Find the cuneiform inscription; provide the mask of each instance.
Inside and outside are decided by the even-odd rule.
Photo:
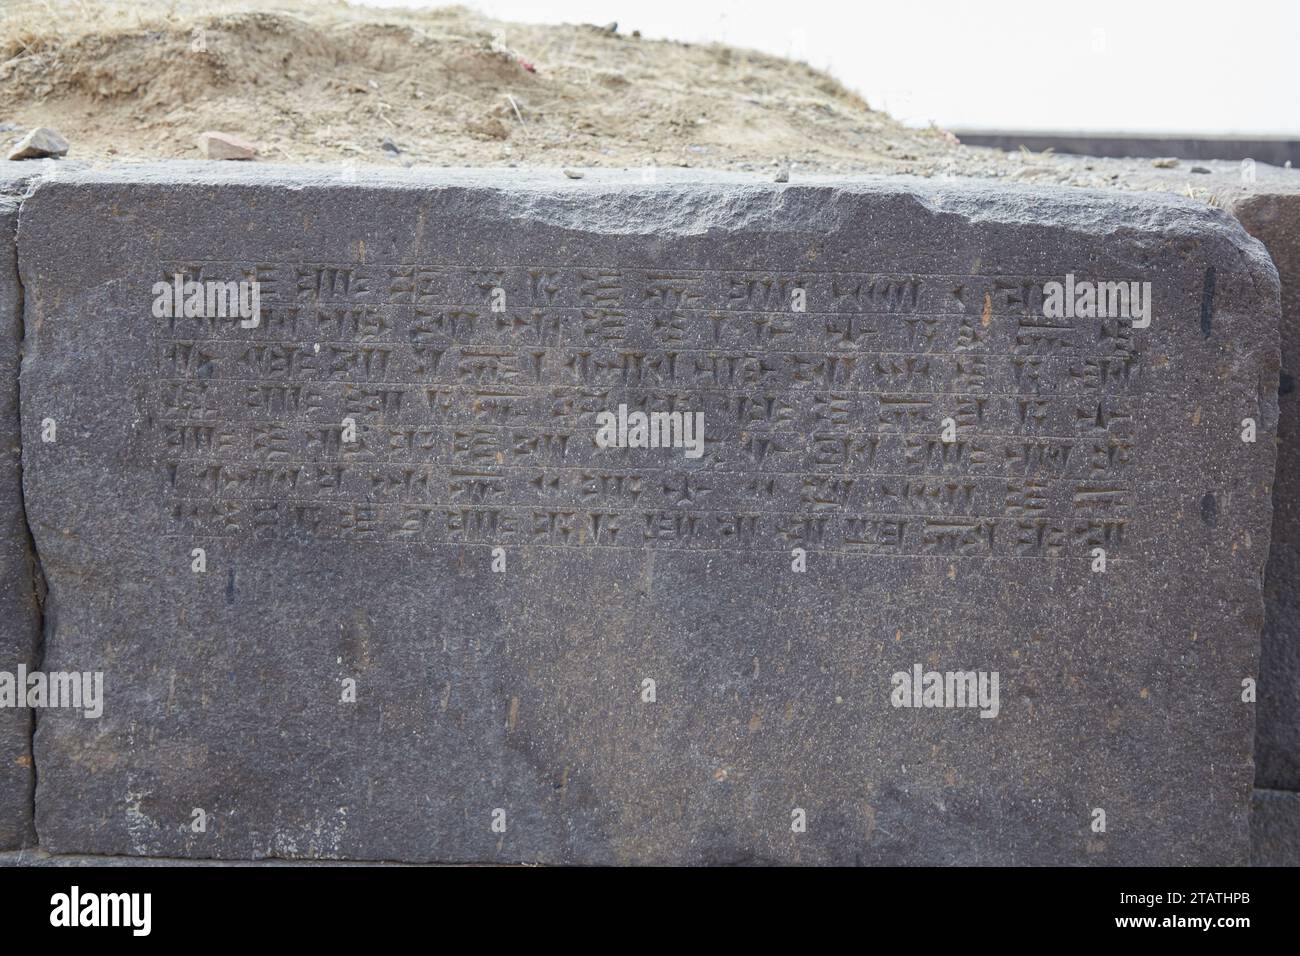
[[[160,273],[198,279],[255,279],[261,285],[262,321],[250,330],[231,320],[189,316],[156,320],[154,410],[160,482],[173,533],[184,536],[366,541],[397,544],[763,550],[810,547],[849,554],[981,558],[1084,558],[1096,547],[1122,552],[1133,496],[1135,417],[1143,387],[1143,354],[1129,321],[1044,318],[1040,277],[602,267],[470,268],[444,265],[202,262],[163,264]],[[606,449],[596,445],[596,414],[623,404],[635,412],[704,412],[706,456],[688,467],[662,449]]]
[[[1122,519],[1050,518],[1024,519],[890,515],[822,515],[791,512],[644,510],[586,510],[570,508],[489,507],[349,502],[342,504],[286,500],[215,501],[182,499],[171,502],[171,514],[179,530],[191,537],[251,536],[263,539],[305,540],[400,541],[419,544],[584,546],[700,550],[784,550],[798,546],[862,554],[973,557],[1060,557],[1098,547],[1117,548],[1122,545],[1126,522]]]

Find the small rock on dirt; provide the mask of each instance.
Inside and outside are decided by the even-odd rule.
[[[7,158],[11,160],[21,160],[35,158],[62,157],[69,151],[69,142],[54,130],[46,127],[37,127],[26,134],[9,152]]]
[[[201,134],[196,141],[199,149],[206,158],[217,160],[251,160],[256,154],[258,149],[255,145],[232,134],[216,131],[208,131]]]

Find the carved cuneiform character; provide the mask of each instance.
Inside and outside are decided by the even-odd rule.
[[[908,537],[894,514],[973,513],[982,502],[1013,523],[1028,514],[1056,514],[1063,535],[1089,514],[1128,508],[1125,397],[1140,363],[1126,323],[1096,322],[1089,354],[1079,326],[1035,315],[1032,281],[976,277],[949,285],[923,277],[575,268],[463,268],[448,266],[261,263],[271,321],[241,343],[228,328],[172,321],[159,348],[158,407],[168,421],[164,488],[177,495],[351,498],[350,510],[311,522],[322,533],[435,544],[443,532],[464,537],[533,501],[596,502],[615,509],[573,524],[550,514],[532,538],[563,547],[656,545],[714,536],[750,547],[797,537],[854,550],[996,554],[996,516],[989,536],[936,525]],[[672,471],[669,463],[640,458],[634,474],[593,470],[595,450],[573,429],[620,402],[641,412],[700,410],[740,428],[738,436],[703,462],[713,481]],[[820,523],[695,513],[711,501],[770,501],[787,474]],[[225,521],[264,534],[303,528],[271,511]],[[250,420],[226,424],[218,411],[230,393],[245,404]],[[866,517],[844,517],[863,507],[878,509],[889,536],[864,532]],[[1041,394],[1042,377],[1060,373],[1074,386],[1061,394]],[[409,506],[441,503],[457,518],[439,523]],[[1070,432],[1111,434],[1075,456]],[[815,305],[806,320],[791,311],[789,295],[797,288]],[[355,442],[344,442],[338,422],[345,416],[364,423]],[[288,469],[332,467],[341,469],[328,483]],[[957,440],[938,439],[939,421],[951,416]],[[491,502],[505,509],[463,512],[451,506]],[[659,512],[630,513],[649,491]],[[632,538],[619,534],[631,517],[644,531]],[[801,453],[789,439],[802,432],[810,439]],[[242,470],[261,462],[286,470]],[[235,266],[205,264],[214,276]],[[1118,484],[1085,484],[1103,474]],[[535,428],[547,417],[562,428]],[[316,307],[285,306],[286,297]]]

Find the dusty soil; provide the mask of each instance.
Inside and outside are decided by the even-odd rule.
[[[458,7],[415,12],[285,0],[206,0],[136,3],[107,0],[9,0],[0,7],[0,121],[16,126],[1,134],[7,144],[33,125],[51,125],[72,142],[71,159],[199,158],[195,137],[207,129],[226,131],[255,142],[266,161],[396,164],[607,166],[673,165],[762,171],[794,163],[795,170],[997,174],[1008,170],[997,153],[963,150],[943,131],[909,129],[877,111],[830,76],[799,63],[746,50],[640,39],[626,23],[616,32],[594,25],[535,26],[490,21]]]
[[[201,157],[195,138],[206,130],[226,131],[257,144],[259,161],[398,165],[696,167],[770,173],[865,173],[979,176],[1096,187],[1153,188],[1184,193],[1213,203],[1230,173],[1199,177],[1189,163],[1151,170],[1147,161],[1112,161],[963,147],[944,130],[907,128],[871,106],[831,76],[796,62],[743,49],[641,39],[632,24],[537,26],[492,21],[458,7],[413,11],[356,7],[334,0],[0,0],[0,145],[7,146],[37,124],[53,127],[72,142],[68,158],[89,162]]]

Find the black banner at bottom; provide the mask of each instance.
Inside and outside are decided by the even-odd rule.
[[[40,866],[0,866],[0,903],[8,943],[33,935],[77,933],[81,943],[96,939],[224,942],[284,935],[298,943],[372,941],[376,932],[427,931],[431,926],[488,929],[490,940],[573,941],[613,920],[624,923],[629,940],[693,923],[703,935],[711,925],[729,945],[757,930],[761,938],[786,923],[790,929],[847,929],[858,936],[910,925],[956,942],[952,932],[971,944],[1022,931],[1070,940],[1103,937],[1187,942],[1194,938],[1227,944],[1258,933],[1284,933],[1296,923],[1291,871],[1258,869],[763,869],[695,870],[337,864],[98,865],[54,866],[47,857]],[[610,941],[608,927],[598,937]]]

